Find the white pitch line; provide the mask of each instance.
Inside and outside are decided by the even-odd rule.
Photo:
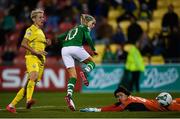
[[[48,105],[50,106],[46,105],[48,106],[34,106],[30,108],[33,109],[37,109],[46,108],[50,108],[61,107],[65,108],[65,106],[58,106]],[[27,109],[24,107],[17,107],[19,108],[15,108],[18,110]],[[0,109],[0,111],[3,111],[7,109],[4,108],[2,109]]]

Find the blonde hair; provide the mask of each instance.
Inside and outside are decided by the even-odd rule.
[[[91,21],[96,22],[95,18],[92,16],[88,14],[81,14],[81,22],[82,20],[81,24],[87,25],[89,21],[90,22]]]
[[[36,17],[38,13],[44,13],[44,10],[43,10],[39,8],[38,8],[34,10],[32,10],[31,14],[30,18],[31,16],[31,20],[32,19]]]

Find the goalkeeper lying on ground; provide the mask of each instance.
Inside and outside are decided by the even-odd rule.
[[[123,87],[119,87],[114,93],[114,95],[118,100],[118,102],[112,105],[99,108],[90,108],[80,109],[81,112],[100,112],[117,111],[126,111],[124,110],[133,111],[180,111],[180,98],[178,98],[174,100],[173,101],[171,97],[171,103],[170,101],[169,105],[164,106],[160,105],[158,101],[158,96],[157,98],[153,100],[151,99],[147,99],[130,95],[130,92],[128,91],[124,88]]]

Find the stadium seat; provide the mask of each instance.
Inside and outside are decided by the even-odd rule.
[[[175,8],[180,8],[180,0],[170,0],[170,3],[174,5]]]
[[[159,33],[161,30],[161,24],[162,20],[161,19],[157,19],[150,22],[150,30],[148,35],[152,38],[152,37],[155,33]]]
[[[167,7],[159,9],[158,9],[153,12],[153,18],[154,20],[158,19],[162,19],[163,15],[167,12]]]
[[[93,61],[94,60],[96,64],[101,64],[102,60],[102,59],[104,52],[105,45],[103,44],[97,44],[99,45],[95,45],[96,50],[98,54],[98,55],[93,57]]]
[[[121,21],[123,22],[119,22],[121,23],[119,24],[122,29],[123,33],[127,34],[127,29],[130,24],[130,21]]]
[[[174,10],[178,15],[179,17],[180,15],[180,5],[179,7],[174,9]],[[180,3],[179,2],[179,4],[180,4]]]
[[[15,57],[13,61],[13,64],[18,65],[24,65],[25,63],[25,59],[24,55],[19,55]]]
[[[160,56],[151,56],[150,60],[150,64],[153,65],[160,65],[165,64],[165,62],[163,56],[159,55]]]
[[[2,60],[0,56],[0,64],[2,64]]]
[[[136,6],[139,10],[140,7],[139,0],[133,0],[136,5]]]
[[[58,58],[53,56],[48,56],[50,57],[46,57],[46,60],[45,65],[48,66],[52,66],[57,64],[59,60]]]
[[[145,21],[138,21],[138,23],[144,31],[146,31],[148,27],[147,24],[147,22]]]
[[[145,65],[149,65],[149,61],[150,62],[148,57],[147,56],[143,56],[143,60]]]
[[[3,48],[4,47],[0,46],[0,58],[3,52]]]
[[[108,24],[112,26],[114,31],[116,31],[117,27],[118,24],[117,24],[116,20],[108,20]]]
[[[171,0],[157,0],[157,7],[160,8],[165,8],[170,4]]]
[[[123,9],[122,9],[119,7],[115,9],[114,7],[110,7],[110,9],[108,13],[108,20],[115,20],[123,13]]]

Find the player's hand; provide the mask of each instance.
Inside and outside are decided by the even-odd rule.
[[[97,108],[83,108],[85,109],[80,109],[80,112],[101,112],[101,109]]]
[[[52,44],[59,44],[60,43],[60,39],[59,41],[58,37],[54,37],[52,40],[51,38]]]
[[[47,46],[51,45],[52,43],[51,39],[46,39]]]
[[[95,56],[99,54],[95,51],[93,51],[93,56]]]
[[[39,51],[39,54],[42,55],[47,55],[49,53],[45,51]]]
[[[47,55],[48,53],[45,51],[35,51],[33,54],[40,58],[42,58],[43,55]]]
[[[41,55],[45,55],[49,54],[45,51],[38,51],[34,53],[36,54],[34,55],[38,55],[36,56]]]

